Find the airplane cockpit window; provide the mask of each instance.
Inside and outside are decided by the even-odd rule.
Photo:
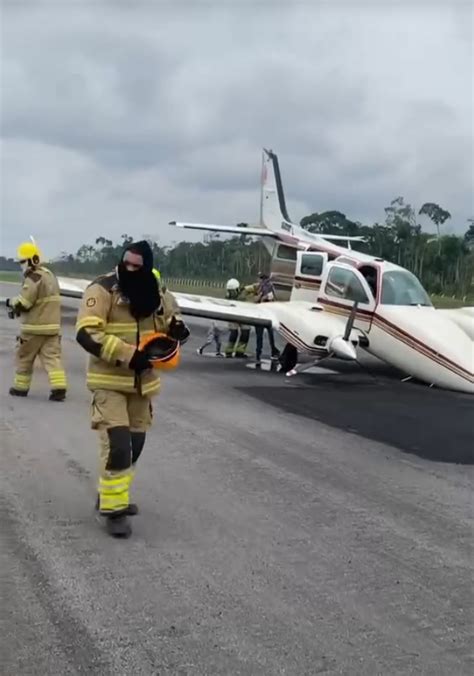
[[[370,303],[369,299],[362,285],[355,272],[344,268],[337,267],[333,267],[329,273],[325,287],[325,292],[327,295],[346,300],[357,301],[360,303]]]
[[[301,258],[301,274],[311,276],[321,276],[323,271],[324,264],[324,260],[323,256],[319,255],[311,254],[303,254]]]
[[[382,283],[381,304],[390,305],[401,305],[403,306],[414,305],[433,306],[427,293],[415,275],[405,270],[392,270],[384,273],[382,279]]]

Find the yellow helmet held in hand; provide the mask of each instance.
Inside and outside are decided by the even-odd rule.
[[[31,242],[23,242],[18,246],[17,251],[17,258],[20,262],[27,261],[31,261],[31,264],[36,265],[40,264],[40,251],[38,247],[35,243]]]
[[[161,332],[158,332],[141,339],[138,349],[145,353],[154,368],[165,370],[171,370],[177,367],[180,362],[180,342]]]

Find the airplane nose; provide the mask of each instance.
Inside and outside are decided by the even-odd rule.
[[[333,353],[337,358],[347,360],[356,360],[356,351],[354,347],[351,342],[347,341],[341,336],[336,336],[329,341],[328,348],[329,353]]]
[[[384,344],[380,352],[381,358],[414,377],[441,388],[474,394],[474,343],[465,332],[442,311],[426,307],[409,307],[385,306],[380,309],[379,326]]]

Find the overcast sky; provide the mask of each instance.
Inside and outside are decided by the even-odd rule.
[[[101,235],[117,240],[122,233],[154,235],[162,243],[203,237],[166,225],[172,219],[230,224],[258,219],[261,147],[270,147],[278,154],[291,218],[297,220],[311,212],[337,208],[353,219],[368,223],[384,220],[384,207],[399,194],[419,209],[424,201],[435,201],[453,214],[450,230],[463,233],[473,212],[473,3],[454,0],[294,1],[231,0],[183,2],[99,0],[2,0],[2,155],[1,254],[13,255],[18,242],[34,234],[47,257],[77,248]]]

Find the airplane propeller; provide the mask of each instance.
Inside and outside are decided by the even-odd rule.
[[[358,307],[358,301],[355,301],[347,321],[345,331],[343,337],[344,340],[347,341],[349,340],[350,336],[356,316],[357,311]]]

